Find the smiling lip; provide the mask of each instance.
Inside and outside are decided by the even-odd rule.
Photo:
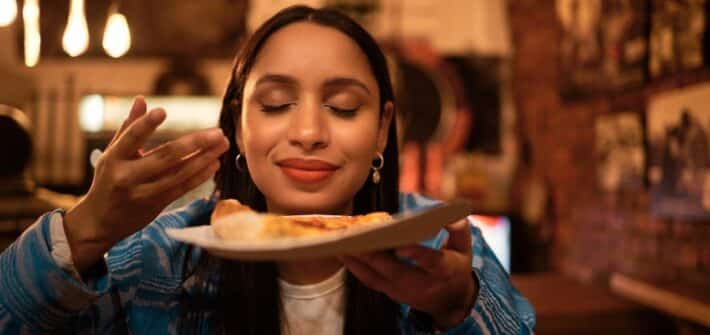
[[[330,177],[338,168],[338,166],[323,161],[310,159],[311,160],[297,159],[286,159],[276,163],[281,168],[285,175],[295,181],[303,183],[315,183],[320,182]]]

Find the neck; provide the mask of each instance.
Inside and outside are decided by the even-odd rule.
[[[280,278],[289,283],[297,285],[306,285],[321,282],[334,274],[344,265],[335,258],[326,258],[321,259],[279,262],[277,264]]]
[[[335,257],[330,258],[325,258],[308,260],[290,261],[277,262],[278,269],[280,278],[289,283],[297,285],[306,285],[321,282],[336,273],[343,265]],[[349,201],[346,205],[320,211],[314,214],[348,215],[352,214],[353,208],[353,202]],[[267,207],[269,212],[282,214],[313,214],[311,213],[306,213],[300,209],[292,209],[282,208],[267,200]]]

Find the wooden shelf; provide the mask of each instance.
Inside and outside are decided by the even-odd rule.
[[[679,318],[695,322],[706,327],[710,327],[710,286],[704,287],[700,287],[680,282],[651,282],[636,279],[617,273],[610,278],[610,286],[613,292],[639,303]]]

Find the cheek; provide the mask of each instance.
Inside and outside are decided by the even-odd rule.
[[[283,137],[281,126],[279,122],[274,122],[258,115],[249,115],[247,113],[241,125],[243,130],[242,135],[243,148],[242,149],[245,153],[249,167],[250,173],[255,181],[269,180],[268,175],[271,171],[268,156],[273,149]]]
[[[275,144],[282,135],[283,129],[283,125],[275,120],[270,120],[257,112],[252,113],[245,111],[242,121],[241,127],[242,131],[243,150],[247,153],[247,157],[256,159],[266,154],[267,150]]]
[[[374,158],[377,146],[377,122],[365,122],[355,125],[345,126],[347,125],[336,126],[333,135],[333,139],[345,154],[350,158],[352,162],[359,166],[369,167],[373,158]]]

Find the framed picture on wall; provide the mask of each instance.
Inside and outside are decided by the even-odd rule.
[[[701,219],[710,217],[710,105],[707,100],[710,95],[710,84],[706,83],[663,93],[651,99],[648,106],[647,131],[649,150],[649,179],[651,183],[651,207],[654,214],[665,217],[679,217],[691,219]]]
[[[658,77],[682,71],[695,69],[703,66],[704,62],[707,39],[708,0],[654,0],[652,4],[651,17],[649,60],[649,72],[652,77]]]
[[[607,92],[638,85],[645,80],[647,54],[647,36],[648,8],[646,1],[622,0],[556,0],[556,10],[561,29],[560,53],[561,81],[560,94],[567,99]]]
[[[637,191],[643,187],[645,160],[643,130],[640,116],[637,112],[628,111],[621,113],[601,116],[596,119],[595,126],[595,140],[597,159],[597,177],[600,188],[606,192]]]

